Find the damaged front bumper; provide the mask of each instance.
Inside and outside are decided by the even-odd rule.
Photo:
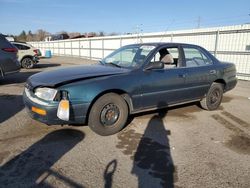
[[[32,118],[48,125],[54,125],[75,124],[84,124],[86,121],[86,117],[88,108],[90,104],[89,103],[75,102],[74,103],[70,102],[70,112],[69,121],[65,121],[60,119],[57,117],[57,113],[59,102],[57,101],[46,102],[39,99],[35,96],[26,88],[23,94],[23,99],[26,109],[28,113]],[[39,111],[43,111],[45,113],[39,113]],[[39,110],[34,110],[34,109],[38,109]]]

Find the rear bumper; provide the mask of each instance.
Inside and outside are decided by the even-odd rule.
[[[36,65],[39,61],[39,57],[38,56],[34,56],[33,59],[33,61]]]
[[[69,121],[65,121],[58,118],[57,115],[58,102],[48,103],[46,104],[45,102],[41,101],[41,103],[38,103],[39,101],[40,100],[31,96],[27,96],[26,92],[24,92],[23,95],[23,99],[26,109],[26,110],[30,116],[32,118],[48,125],[54,125],[73,124],[84,124],[86,121],[86,116],[89,105],[88,103],[82,104],[70,104],[70,117]],[[34,107],[45,110],[46,111],[46,115],[41,115],[32,111],[32,107]],[[38,101],[38,102],[34,102],[37,101]]]
[[[225,89],[224,87],[224,92],[226,92],[233,89],[237,84],[238,81],[236,77],[235,79],[231,80],[228,82],[227,83]]]

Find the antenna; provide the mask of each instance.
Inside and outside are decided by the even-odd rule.
[[[161,43],[164,37],[164,35],[166,35],[169,30],[170,26],[176,21],[173,19],[166,29],[162,36],[162,38],[160,40]]]

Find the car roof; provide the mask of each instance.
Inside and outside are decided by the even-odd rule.
[[[27,45],[27,43],[25,42],[13,41],[10,42],[13,43],[14,43]]]
[[[10,42],[15,45],[16,44],[24,45],[29,47],[33,47],[33,46],[25,42],[13,41]]]
[[[180,45],[184,45],[196,47],[200,47],[199,46],[194,44],[182,43],[168,42],[151,42],[147,43],[145,43],[131,44],[126,46],[141,45],[139,46],[147,45],[151,45],[159,47],[164,46],[171,45],[175,46],[176,44],[176,46]]]
[[[27,42],[19,41],[14,41],[12,42],[18,43],[22,43],[27,44]]]

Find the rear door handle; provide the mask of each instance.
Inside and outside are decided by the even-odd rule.
[[[216,74],[216,70],[211,70],[210,69],[209,74]]]

